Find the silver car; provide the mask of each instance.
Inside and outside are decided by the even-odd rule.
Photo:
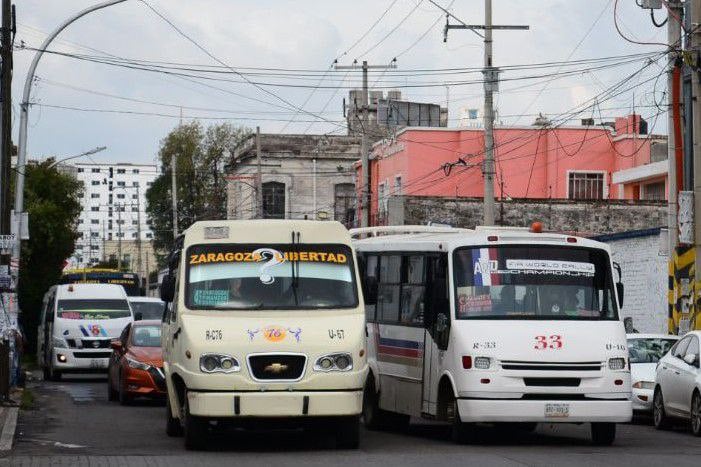
[[[659,429],[665,429],[670,423],[672,418],[688,419],[694,436],[701,436],[701,384],[700,349],[701,331],[691,331],[675,344],[667,354],[659,360],[656,372],[656,383],[653,401],[653,415],[655,427]]]
[[[653,394],[656,384],[656,368],[658,362],[680,338],[676,335],[654,334],[628,334],[627,339],[631,372],[631,379],[632,391],[631,398],[634,412],[652,414]]]

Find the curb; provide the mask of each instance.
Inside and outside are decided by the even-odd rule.
[[[17,423],[18,414],[19,410],[18,407],[3,407],[1,411],[6,412],[5,419],[0,436],[0,451],[8,451],[12,449]]]

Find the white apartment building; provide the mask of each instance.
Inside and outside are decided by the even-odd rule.
[[[145,211],[146,207],[146,192],[159,174],[156,164],[138,164],[126,163],[104,164],[75,163],[70,170],[84,186],[81,202],[83,208],[78,224],[79,238],[76,243],[76,249],[69,261],[71,267],[85,267],[110,258],[108,254],[113,255],[114,247],[105,249],[107,243],[114,245],[113,241],[122,244],[122,262],[135,270],[137,266],[137,259],[134,255],[134,245],[138,244],[139,236],[144,250],[148,249],[153,236]]]

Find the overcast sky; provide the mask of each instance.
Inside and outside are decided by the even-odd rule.
[[[245,83],[236,75],[220,74],[217,81],[177,77],[46,54],[40,62],[31,100],[42,105],[31,107],[28,148],[30,157],[67,156],[105,145],[109,149],[92,157],[97,162],[154,162],[160,141],[178,122],[180,105],[185,119],[230,117],[227,121],[252,127],[260,124],[262,132],[302,132],[323,133],[339,129],[332,123],[316,123],[308,129],[312,116],[297,112],[280,99],[299,107],[317,115],[329,103],[322,117],[333,122],[342,120],[342,100],[349,90],[324,89],[341,83],[347,72],[328,73],[319,90],[284,87],[266,87],[270,94]],[[209,52],[233,68],[257,67],[326,70],[337,56],[341,65],[366,58],[371,64],[387,64],[398,54],[397,71],[482,66],[482,39],[468,31],[452,30],[445,44],[441,33],[445,22],[441,12],[427,0],[147,0],[152,5]],[[495,31],[494,65],[501,66],[571,60],[662,51],[662,45],[635,45],[624,40],[615,30],[612,0],[494,0],[494,24],[529,24],[530,31]],[[85,17],[65,30],[49,49],[75,54],[95,56],[105,54],[132,59],[205,65],[219,64],[177,33],[140,0],[128,1]],[[556,79],[512,80],[517,76],[553,73],[558,69],[505,71],[496,104],[503,123],[531,124],[538,112],[560,114],[591,98],[644,65],[642,57],[636,63]],[[405,98],[445,105],[449,92],[451,127],[463,108],[481,108],[482,85],[478,83],[445,87],[443,81],[478,81],[480,74],[456,76],[400,76],[373,71],[369,82],[380,85],[429,83],[435,87],[401,89]],[[98,0],[17,0],[17,44],[38,48],[48,32],[67,17]],[[661,73],[665,64],[663,60],[651,65],[628,84],[642,83],[639,87],[600,104],[603,118],[627,114],[635,106],[644,117],[659,113],[653,106],[653,78]],[[619,26],[627,37],[640,42],[665,42],[666,32],[653,26],[648,11],[639,9],[633,0],[619,0],[618,14]],[[483,0],[454,0],[451,12],[468,24],[483,23]],[[15,54],[13,100],[17,111],[29,62],[34,52],[19,49]],[[297,75],[276,80],[281,83],[311,86],[318,85],[320,76],[302,77]],[[162,116],[55,109],[49,106],[158,114]],[[348,73],[344,86],[359,82],[359,72]],[[662,99],[666,83],[663,76],[657,84],[657,100]],[[667,131],[664,114],[654,128],[656,133]],[[355,47],[343,55],[386,12],[383,18]],[[269,76],[250,76],[258,81],[271,82]],[[662,22],[665,12],[657,11],[657,19]],[[437,0],[442,5],[449,6],[452,0]],[[592,116],[590,109],[576,118]],[[19,120],[14,118],[15,140]],[[145,100],[163,105],[134,102]]]

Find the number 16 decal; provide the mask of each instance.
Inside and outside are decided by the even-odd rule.
[[[535,341],[534,349],[539,350],[553,349],[557,350],[563,347],[562,337],[559,335],[553,335],[549,336],[535,336]]]

